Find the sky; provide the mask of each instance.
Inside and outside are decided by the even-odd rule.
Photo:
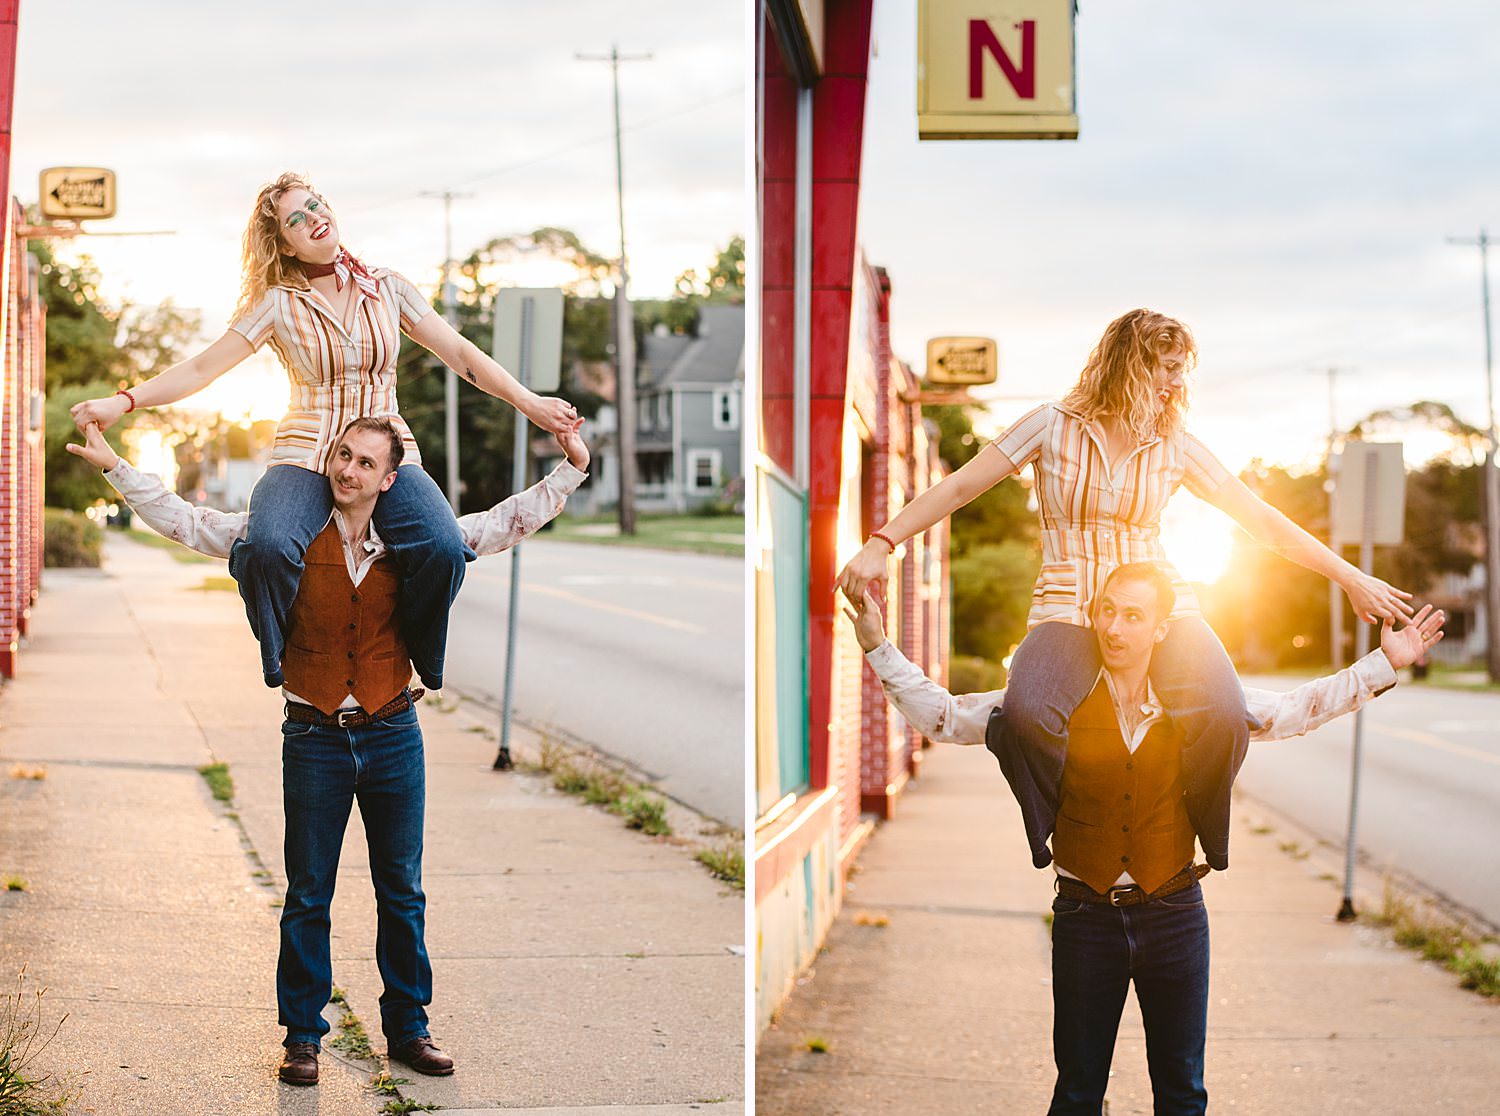
[[[987,391],[996,430],[1040,400],[1065,393],[1106,324],[1125,310],[1145,305],[1185,320],[1200,345],[1189,426],[1235,471],[1254,458],[1296,464],[1321,456],[1330,425],[1327,367],[1337,367],[1335,420],[1343,428],[1376,410],[1431,399],[1448,403],[1470,424],[1487,423],[1479,252],[1444,240],[1500,232],[1500,13],[1486,1],[1193,3],[1186,0],[1084,0],[1077,18],[1078,141],[917,141],[914,3],[877,1],[864,146],[860,236],[868,258],[892,278],[892,340],[898,355],[921,369],[928,337],[952,334],[990,335],[1000,343],[1000,381]]]
[[[621,64],[626,230],[633,295],[669,295],[676,275],[690,266],[705,270],[717,248],[749,230],[744,192],[745,16],[740,3],[721,0],[506,0],[434,0],[422,5],[381,0],[230,4],[183,0],[72,0],[65,4],[36,1],[21,5],[11,190],[25,201],[36,199],[38,171],[49,166],[104,166],[118,175],[118,216],[89,226],[100,232],[172,230],[172,236],[81,238],[61,251],[87,251],[102,269],[106,297],[150,305],[165,299],[202,312],[208,341],[226,325],[238,296],[240,239],[258,188],[284,170],[305,172],[336,209],[345,243],[368,262],[397,269],[428,290],[437,287],[444,250],[444,204],[423,192],[463,192],[452,204],[453,245],[458,257],[493,239],[549,225],[572,229],[594,250],[613,257],[618,251],[610,66],[575,60],[575,53],[651,53],[650,60]],[[254,405],[255,417],[278,417],[285,405],[285,377],[264,350],[209,390],[228,412]]]

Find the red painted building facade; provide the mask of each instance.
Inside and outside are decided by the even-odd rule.
[[[758,538],[750,553],[756,564],[756,787],[755,865],[757,1013],[762,1028],[819,945],[841,902],[846,870],[876,821],[890,816],[900,790],[920,762],[920,741],[889,716],[878,684],[867,670],[835,592],[836,571],[877,525],[942,474],[935,441],[920,417],[915,376],[890,353],[891,283],[860,256],[857,235],[863,129],[872,14],[872,0],[761,0],[756,45],[757,199],[760,240],[759,307],[759,443],[754,470]],[[943,679],[948,650],[946,525],[908,543],[897,556],[886,608],[890,637],[931,674]]]

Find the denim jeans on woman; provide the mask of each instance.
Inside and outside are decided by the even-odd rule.
[[[372,518],[374,528],[388,549],[401,574],[400,627],[415,669],[428,688],[441,689],[449,609],[461,586],[466,562],[476,557],[465,543],[453,514],[439,487],[419,465],[402,466],[392,487],[378,497]],[[268,686],[282,685],[281,665],[288,617],[301,580],[306,549],[327,524],[333,507],[327,476],[295,465],[270,467],[253,489],[246,537],[234,543],[228,568],[238,583],[252,631],[260,643],[263,669]]]
[[[425,898],[421,884],[425,790],[423,743],[415,706],[391,717],[359,728],[339,728],[288,722],[283,723],[283,773],[287,893],[281,917],[277,988],[279,1021],[286,1029],[285,1042],[320,1042],[330,1026],[321,1014],[331,995],[330,912],[342,843],[352,803],[357,798],[367,839],[370,869],[377,902],[376,959],[385,989],[380,999],[383,1033],[393,1048],[429,1031],[425,1006],[431,1001],[432,973],[425,945]]]
[[[1207,1110],[1207,1095],[1203,1082],[1209,978],[1209,930],[1201,890],[1196,881],[1187,889],[1137,906],[1117,907],[1056,897],[1052,908],[1054,1051],[1058,1076],[1048,1116],[1100,1116],[1121,1015],[1129,984],[1134,983],[1143,1021],[1155,1116],[1197,1116]]]
[[[1054,830],[1062,772],[1066,757],[1068,720],[1097,683],[1101,664],[1095,630],[1063,622],[1045,622],[1032,629],[1015,652],[1002,708],[991,716],[986,737],[1021,807],[1034,862],[1040,868],[1052,862],[1046,843]],[[1230,789],[1248,749],[1249,728],[1241,682],[1211,627],[1196,616],[1172,621],[1167,636],[1154,650],[1148,676],[1159,700],[1184,733],[1183,774],[1187,809],[1208,863],[1217,870],[1227,869]]]

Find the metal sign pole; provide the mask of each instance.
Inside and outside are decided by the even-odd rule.
[[[1363,708],[1354,713],[1351,785],[1349,813],[1346,841],[1346,858],[1342,902],[1336,917],[1341,923],[1357,918],[1352,899],[1356,851],[1356,837],[1363,736]],[[1365,463],[1361,518],[1360,569],[1367,574],[1372,573],[1378,461],[1372,456]],[[1359,622],[1356,631],[1356,660],[1368,653],[1370,648],[1370,624]]]
[[[509,744],[512,719],[518,618],[521,547],[518,543],[512,550],[512,566],[509,597],[507,646],[499,750],[492,768],[499,770],[509,770],[513,765]],[[521,302],[519,358],[515,376],[523,388],[529,387],[535,298],[526,295]],[[512,489],[518,493],[525,490],[529,420],[517,410],[515,416]]]

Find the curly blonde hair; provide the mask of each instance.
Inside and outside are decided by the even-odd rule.
[[[1140,442],[1167,435],[1181,426],[1187,406],[1185,392],[1175,394],[1163,408],[1153,390],[1154,372],[1160,357],[1179,348],[1184,352],[1187,372],[1196,365],[1197,347],[1189,328],[1178,320],[1140,307],[1112,321],[1089,356],[1076,384],[1061,402],[1089,421],[1110,413],[1117,416]]]
[[[280,235],[279,202],[284,195],[295,189],[305,189],[316,194],[316,190],[303,175],[288,171],[260,189],[242,240],[242,287],[234,319],[254,308],[271,287],[284,286],[307,290],[309,284],[300,264],[294,257],[284,252]]]

